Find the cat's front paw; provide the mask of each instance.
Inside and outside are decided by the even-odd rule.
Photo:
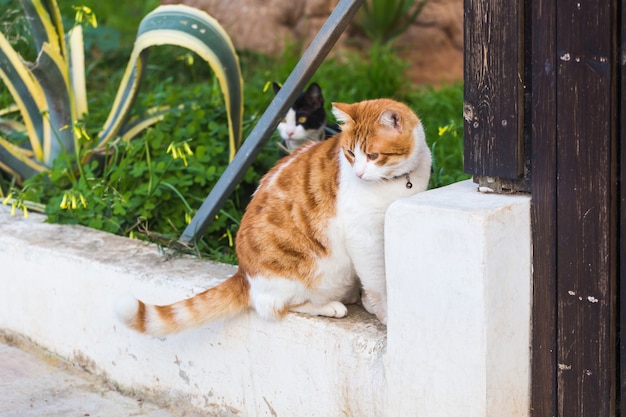
[[[385,298],[379,294],[364,290],[362,294],[362,298],[361,300],[364,308],[371,314],[375,315],[379,321],[383,324],[387,325],[387,311],[386,298]]]
[[[337,301],[333,301],[325,305],[326,314],[321,314],[328,317],[342,318],[347,316],[348,310],[346,306],[342,303]]]

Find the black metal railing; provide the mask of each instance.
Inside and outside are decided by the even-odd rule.
[[[240,148],[232,161],[202,204],[200,208],[180,237],[180,241],[187,244],[193,244],[203,236],[211,221],[219,211],[254,160],[265,145],[283,116],[312,77],[338,39],[350,22],[364,0],[341,0],[331,14],[301,58],[267,109]]]

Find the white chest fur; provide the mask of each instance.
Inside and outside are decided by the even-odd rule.
[[[431,166],[430,152],[425,143],[421,124],[414,132],[417,144],[413,152],[399,168],[391,179],[367,180],[367,175],[363,175],[363,167],[352,166],[341,152],[340,157],[339,187],[337,201],[337,221],[345,240],[345,248],[363,288],[363,305],[371,313],[375,314],[381,321],[386,322],[386,304],[387,284],[385,274],[384,222],[386,210],[396,200],[417,194],[427,188]],[[410,178],[411,187],[407,187],[407,174]]]

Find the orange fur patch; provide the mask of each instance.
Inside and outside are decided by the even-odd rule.
[[[358,145],[364,154],[380,154],[375,164],[380,165],[393,164],[404,158],[411,153],[415,145],[412,133],[413,129],[420,123],[419,119],[409,107],[402,103],[387,99],[377,99],[351,104],[333,103],[334,106],[349,116],[351,120],[345,123],[342,128],[343,150],[348,160],[353,161],[347,150],[353,149]],[[398,118],[399,127],[396,129],[381,122],[382,113],[392,111]]]
[[[316,259],[327,255],[329,242],[326,233],[326,223],[334,216],[336,195],[338,187],[338,168],[339,140],[335,137],[285,158],[267,174],[249,205],[243,218],[237,237],[237,251],[241,268],[251,275],[276,276],[297,279],[314,286],[316,279],[314,275]]]

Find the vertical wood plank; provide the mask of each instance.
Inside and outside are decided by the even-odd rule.
[[[611,37],[612,23],[611,13],[615,11],[611,0],[599,0],[595,2],[557,0],[557,178],[557,272],[557,355],[558,415],[563,417],[580,416],[613,416],[612,383],[614,365],[612,354],[613,336],[612,332],[611,221],[611,164],[612,116],[611,89],[612,41]]]
[[[521,110],[523,106],[520,85],[523,70],[522,63],[523,50],[521,46],[522,38],[521,34],[522,0],[513,3],[496,0],[464,0],[465,24],[464,55],[465,62],[464,67],[465,92],[464,113],[465,171],[473,175],[517,179],[523,172],[523,157],[521,128],[523,123]]]
[[[531,146],[531,183],[532,201],[531,216],[533,235],[533,307],[532,314],[533,332],[532,336],[531,391],[531,416],[536,417],[557,416],[556,353],[556,277],[557,220],[556,197],[557,182],[556,113],[556,0],[531,0],[527,6],[527,16],[525,28],[530,44],[529,63],[531,68],[529,109]]]
[[[619,247],[620,251],[619,255],[620,263],[619,280],[620,320],[619,327],[622,333],[620,340],[620,384],[619,384],[622,415],[626,415],[626,380],[626,335],[623,333],[626,332],[626,64],[623,59],[620,62],[621,84],[619,94],[621,107],[619,140],[621,144],[619,165],[620,167],[620,197],[619,201],[620,217]],[[626,30],[623,26],[626,21],[626,0],[621,0],[621,19],[617,26],[621,29],[619,34],[621,45],[626,45]],[[622,56],[626,55],[626,50],[621,49]]]

